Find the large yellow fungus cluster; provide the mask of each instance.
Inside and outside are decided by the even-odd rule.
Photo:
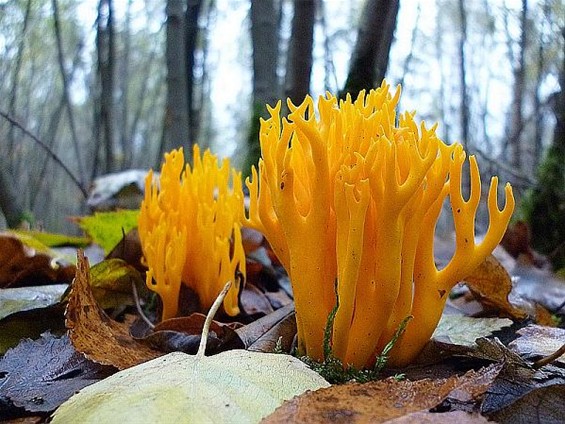
[[[141,208],[138,226],[144,257],[148,266],[147,285],[161,297],[163,305],[163,320],[176,316],[181,282],[185,283],[198,294],[201,306],[206,309],[211,306],[227,281],[234,281],[232,288],[224,300],[224,310],[232,316],[239,313],[238,303],[239,281],[235,273],[245,274],[245,256],[242,244],[240,223],[243,200],[241,175],[230,168],[229,161],[225,158],[220,166],[216,157],[208,150],[201,156],[199,147],[195,144],[193,156],[194,162],[192,169],[185,161],[182,148],[166,154],[158,183],[154,178],[151,170],[146,178],[145,195]]]
[[[492,177],[488,198],[489,228],[481,243],[475,243],[475,217],[481,194],[480,177],[475,157],[469,157],[471,190],[469,200],[464,200],[461,189],[462,167],[466,156],[460,144],[447,145],[436,136],[435,129],[416,124],[413,113],[395,114],[401,89],[392,94],[384,81],[381,87],[366,94],[362,91],[356,100],[339,101],[331,95],[318,99],[318,117],[312,99],[308,97],[299,107],[289,103],[290,115],[281,119],[281,104],[269,109],[270,118],[261,122],[260,138],[262,158],[247,184],[250,191],[250,205],[246,224],[263,232],[289,274],[294,292],[300,351],[317,360],[323,360],[323,334],[328,316],[336,304],[335,288],[336,282],[339,302],[332,335],[333,354],[344,363],[361,368],[370,367],[405,317],[414,316],[390,355],[390,365],[403,365],[413,360],[431,336],[439,321],[449,290],[489,255],[502,238],[514,208],[514,200],[510,185],[505,186],[505,207],[499,211],[497,200],[498,178]],[[440,271],[434,263],[433,249],[435,226],[447,195],[451,204],[456,234],[455,252],[449,263]]]

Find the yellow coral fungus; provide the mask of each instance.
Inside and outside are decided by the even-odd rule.
[[[225,311],[232,316],[239,313],[238,303],[239,281],[235,273],[245,274],[245,258],[241,237],[241,208],[243,197],[241,175],[234,170],[230,170],[229,160],[224,159],[220,166],[216,157],[207,149],[201,158],[199,146],[194,145],[194,164],[192,168],[185,162],[182,148],[166,154],[158,184],[154,179],[152,170],[148,175],[145,184],[145,195],[139,218],[139,231],[144,257],[149,269],[147,275],[147,286],[161,297],[163,305],[163,320],[176,316],[181,281],[198,293],[201,306],[206,309],[210,307],[227,281],[235,282],[223,303]],[[230,188],[230,176],[233,187]]]
[[[493,177],[488,198],[490,222],[486,236],[480,244],[475,243],[475,216],[481,193],[479,172],[475,158],[470,158],[471,197],[465,202],[461,192],[461,177],[465,154],[460,144],[447,145],[436,136],[435,128],[416,123],[413,114],[395,115],[401,87],[392,95],[385,81],[381,87],[366,94],[362,91],[354,102],[350,97],[340,102],[331,95],[319,98],[317,118],[313,100],[309,97],[299,106],[289,105],[289,119],[280,117],[281,104],[269,109],[270,118],[261,122],[260,138],[262,158],[247,183],[250,193],[250,205],[246,224],[263,232],[289,274],[294,291],[300,351],[318,360],[323,360],[323,332],[329,313],[336,304],[335,283],[339,300],[331,341],[334,355],[344,363],[361,368],[370,367],[405,317],[414,316],[404,334],[393,350],[389,364],[402,365],[412,361],[431,336],[439,320],[449,290],[476,267],[499,244],[515,205],[510,185],[505,188],[505,207],[499,211],[497,203],[497,179]],[[439,271],[435,266],[433,252],[435,225],[447,195],[451,203],[456,232],[456,251],[448,265]]]

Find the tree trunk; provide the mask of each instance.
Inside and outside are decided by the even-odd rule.
[[[563,56],[559,76],[560,90],[551,96],[551,102],[556,121],[553,134],[553,141],[543,161],[538,170],[538,182],[524,203],[527,216],[531,226],[532,244],[536,249],[549,256],[556,270],[565,268],[565,148],[565,56]],[[563,40],[565,41],[565,27],[562,31]]]
[[[203,4],[203,0],[187,0],[186,21],[186,29],[185,42],[186,54],[187,98],[188,110],[189,142],[192,146],[198,139],[199,117],[199,108],[195,105],[194,86],[195,53],[196,53],[199,30],[198,23]]]
[[[258,137],[259,133],[259,118],[267,115],[266,104],[274,106],[280,96],[280,84],[277,75],[277,68],[279,52],[279,15],[277,5],[279,0],[251,0],[251,35],[253,50],[253,79],[252,83],[253,95],[252,113],[247,140],[246,160],[243,167],[244,174],[248,174],[252,164],[256,164],[260,155],[260,150]]]
[[[0,164],[0,210],[3,214],[5,218],[7,226],[10,228],[17,228],[25,219],[25,211],[21,202],[16,185],[17,184],[3,164]]]
[[[97,31],[98,73],[100,83],[99,104],[99,119],[100,131],[97,135],[102,138],[99,145],[104,147],[104,157],[105,161],[103,171],[107,173],[115,170],[114,159],[115,159],[114,148],[114,84],[115,50],[115,38],[113,8],[113,0],[100,0],[98,8]]]
[[[507,136],[510,149],[510,155],[511,165],[518,171],[522,170],[523,160],[522,155],[523,151],[521,137],[524,122],[523,117],[523,107],[525,76],[525,53],[526,49],[527,13],[528,7],[527,0],[522,0],[522,7],[520,23],[521,29],[520,43],[518,49],[518,61],[513,69],[513,98],[511,106],[510,119],[509,128],[507,132]]]
[[[15,62],[14,71],[11,85],[12,89],[10,95],[8,112],[13,116],[17,116],[16,109],[20,73],[23,61],[24,54],[25,42],[27,39],[27,31],[31,13],[31,0],[27,0],[26,6],[18,50]],[[15,128],[11,126],[8,132],[8,150],[7,155],[11,157],[15,142]]]
[[[460,30],[458,46],[459,54],[459,66],[460,88],[461,103],[460,112],[461,142],[467,151],[469,141],[470,127],[470,112],[469,97],[466,76],[466,54],[467,32],[467,13],[465,7],[465,0],[459,0],[458,7],[460,22]],[[468,185],[464,183],[464,188]],[[467,176],[466,172],[464,175]]]
[[[122,152],[119,168],[121,169],[128,168],[131,164],[133,152],[132,149],[132,134],[128,133],[129,127],[129,117],[130,113],[129,108],[130,61],[131,41],[131,12],[132,0],[128,0],[126,5],[124,29],[122,30],[123,46],[122,60],[120,62],[120,71],[118,71],[118,80],[120,97],[119,102],[121,103],[120,114],[119,135],[120,145]]]
[[[339,94],[342,99],[348,93],[355,97],[363,89],[368,90],[380,85],[385,76],[387,70],[390,50],[394,34],[399,6],[399,0],[366,0],[362,11],[356,43],[352,55],[347,79],[343,91]]]
[[[314,37],[314,28],[317,4],[318,0],[294,0],[294,12],[286,66],[285,96],[291,99],[294,104],[300,104],[309,93],[312,65],[313,59],[312,52]]]
[[[253,102],[266,110],[264,105],[269,104],[273,106],[280,96],[280,92],[279,83],[277,75],[277,67],[279,51],[279,16],[278,18],[277,0],[251,0],[251,32],[253,51]]]
[[[186,157],[190,158],[191,152],[189,134],[187,88],[187,65],[186,56],[185,0],[167,0],[166,11],[167,20],[166,27],[166,53],[167,75],[167,100],[164,125],[164,135],[161,146],[158,162],[160,162],[164,153],[182,146]]]
[[[57,0],[52,0],[52,5],[54,21],[54,28],[57,47],[58,62],[63,86],[63,94],[64,102],[67,112],[73,145],[75,153],[75,159],[77,163],[78,173],[80,182],[84,187],[85,177],[81,155],[81,150],[79,144],[79,140],[76,128],[75,119],[70,96],[70,85],[69,76],[65,64],[65,57],[63,49],[61,29],[60,26],[60,20]]]

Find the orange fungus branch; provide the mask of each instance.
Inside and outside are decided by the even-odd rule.
[[[492,180],[488,198],[490,222],[485,238],[478,245],[475,241],[475,216],[481,193],[480,177],[475,157],[470,157],[471,196],[464,201],[461,190],[462,170],[465,154],[460,144],[447,145],[437,137],[435,129],[416,122],[413,114],[396,115],[400,87],[393,94],[385,81],[381,87],[368,93],[361,92],[356,100],[339,101],[331,95],[319,99],[316,112],[313,100],[309,96],[299,107],[289,103],[290,112],[287,118],[281,118],[281,104],[269,109],[270,118],[261,121],[260,137],[262,158],[247,183],[250,193],[250,205],[245,224],[263,232],[289,274],[294,292],[300,352],[319,360],[323,359],[323,333],[329,313],[336,304],[335,289],[336,280],[339,305],[333,327],[332,342],[333,354],[344,363],[361,368],[370,367],[405,317],[412,315],[413,319],[390,355],[392,365],[404,365],[414,359],[431,336],[439,320],[449,290],[490,254],[502,237],[514,209],[514,199],[510,185],[505,186],[505,207],[500,211],[497,202],[497,178]],[[451,261],[441,271],[436,268],[433,255],[433,240],[436,223],[446,197],[451,204],[456,233],[456,249]]]

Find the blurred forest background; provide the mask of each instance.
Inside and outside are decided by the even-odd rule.
[[[563,182],[565,155],[565,5],[561,0],[167,0],[0,0],[0,226],[16,226],[26,219],[33,226],[59,232],[73,231],[66,217],[87,212],[84,199],[93,180],[101,175],[126,169],[158,167],[163,153],[182,144],[187,152],[195,141],[222,156],[230,156],[245,175],[257,158],[258,117],[266,113],[265,105],[287,97],[300,103],[306,94],[317,96],[327,91],[343,96],[379,85],[384,76],[392,85],[403,84],[401,109],[414,110],[430,125],[439,121],[438,134],[447,142],[461,141],[469,153],[477,155],[485,182],[493,173],[512,183],[519,198],[530,199],[522,209],[532,214],[541,213],[532,193],[551,190],[550,208],[563,221],[565,206]]]

